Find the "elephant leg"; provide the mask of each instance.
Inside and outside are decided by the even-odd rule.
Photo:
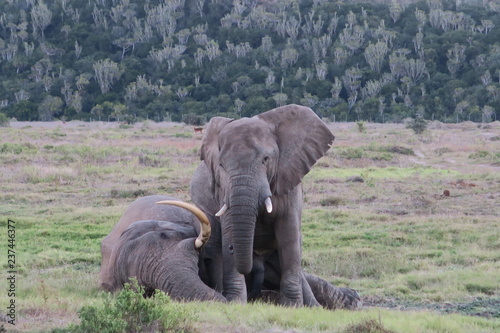
[[[360,309],[362,305],[362,302],[358,293],[353,289],[341,287],[337,287],[318,277],[304,272],[304,275],[317,301],[324,307],[330,309],[348,309],[353,310]]]
[[[294,205],[286,211],[279,217],[275,223],[275,232],[278,248],[279,260],[281,273],[280,290],[280,304],[290,306],[301,306],[304,304],[303,300],[302,279],[301,256],[301,241],[300,218],[302,209],[300,204],[302,196],[301,186],[297,186],[295,190],[291,191],[288,195],[288,205]]]

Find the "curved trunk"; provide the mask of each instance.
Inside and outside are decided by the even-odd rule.
[[[152,285],[169,294],[170,297],[177,300],[194,301],[194,300],[207,301],[213,300],[216,301],[226,302],[226,298],[218,292],[204,284],[199,275],[198,263],[199,255],[195,248],[193,238],[181,240],[177,247],[180,251],[174,251],[171,257],[163,257],[155,263],[156,267],[150,267],[150,275],[152,279]]]
[[[253,245],[254,241],[255,225],[258,212],[258,200],[259,196],[258,191],[248,185],[248,178],[242,180],[241,178],[232,186],[229,198],[229,209],[225,216],[224,221],[225,225],[232,227],[232,244],[234,248],[234,255],[237,271],[242,274],[248,274],[252,269]]]
[[[177,277],[170,280],[164,280],[159,289],[167,293],[173,299],[181,301],[214,301],[227,302],[224,296],[213,289],[210,288],[202,282],[198,275],[189,273],[187,274],[181,274]]]

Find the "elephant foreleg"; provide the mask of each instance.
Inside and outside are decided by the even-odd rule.
[[[288,193],[287,200],[287,209],[275,220],[275,234],[278,247],[279,261],[281,274],[280,289],[280,304],[290,306],[303,306],[304,302],[303,297],[302,282],[303,278],[301,264],[301,241],[300,220],[302,211],[301,206],[302,190],[301,186],[297,186],[294,190]]]
[[[348,309],[353,310],[360,309],[362,305],[362,302],[358,293],[353,289],[341,287],[337,287],[318,277],[304,272],[304,275],[317,301],[324,307],[330,309]]]

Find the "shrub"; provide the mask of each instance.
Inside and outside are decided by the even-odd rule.
[[[204,115],[199,115],[192,113],[187,113],[189,114],[184,114],[182,117],[182,122],[186,123],[187,125],[200,126],[204,125],[206,122],[206,116]]]
[[[415,155],[414,150],[411,148],[404,147],[400,146],[389,146],[384,149],[388,152],[395,153],[403,155]]]
[[[357,128],[360,133],[362,133],[366,132],[366,129],[365,122],[361,121],[359,121],[355,124],[357,124]]]
[[[79,311],[79,317],[82,321],[78,326],[72,325],[66,329],[59,330],[55,330],[54,333],[71,332],[77,333],[92,332],[111,333],[134,332],[188,332],[188,323],[192,320],[193,314],[178,304],[172,302],[168,295],[163,292],[157,290],[152,298],[144,298],[144,288],[138,286],[137,281],[133,281],[132,284],[126,284],[124,288],[115,298],[108,293],[102,306],[90,305],[82,307]]]
[[[4,113],[0,113],[0,127],[8,127],[10,126],[10,122],[8,118]]]
[[[324,198],[320,200],[320,205],[323,206],[338,206],[344,203],[344,199],[339,197],[327,197],[329,198]]]
[[[428,123],[427,122],[426,120],[421,117],[417,117],[407,122],[406,127],[412,129],[415,133],[416,134],[420,134],[424,132],[427,128]]]
[[[364,151],[362,148],[358,148],[346,147],[346,148],[338,150],[338,154],[340,158],[351,159],[359,159],[364,157]]]
[[[343,332],[344,333],[394,333],[394,331],[387,329],[383,326],[381,322],[374,319],[366,319],[359,323],[352,324],[345,328]]]

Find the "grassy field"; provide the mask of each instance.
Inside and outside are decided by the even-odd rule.
[[[328,124],[336,137],[333,147],[304,179],[305,205],[303,220],[303,265],[306,270],[340,286],[348,286],[358,290],[364,301],[365,309],[353,312],[312,309],[288,309],[263,304],[231,305],[191,303],[184,305],[198,313],[192,331],[198,332],[346,332],[354,325],[373,320],[392,332],[498,332],[500,327],[500,122],[485,125],[432,123],[427,131],[418,136],[400,124],[365,124],[366,131],[361,133],[355,123]],[[100,262],[99,242],[109,232],[129,203],[138,197],[150,194],[168,194],[187,201],[190,178],[199,162],[200,134],[194,133],[192,127],[172,124],[141,123],[132,127],[109,123],[55,123],[12,123],[12,128],[0,128],[0,228],[2,235],[0,294],[0,314],[5,312],[12,298],[8,296],[8,218],[15,222],[15,254],[17,274],[15,284],[16,326],[1,322],[9,331],[46,332],[78,321],[77,312],[82,306],[102,302],[102,294],[96,286]]]

